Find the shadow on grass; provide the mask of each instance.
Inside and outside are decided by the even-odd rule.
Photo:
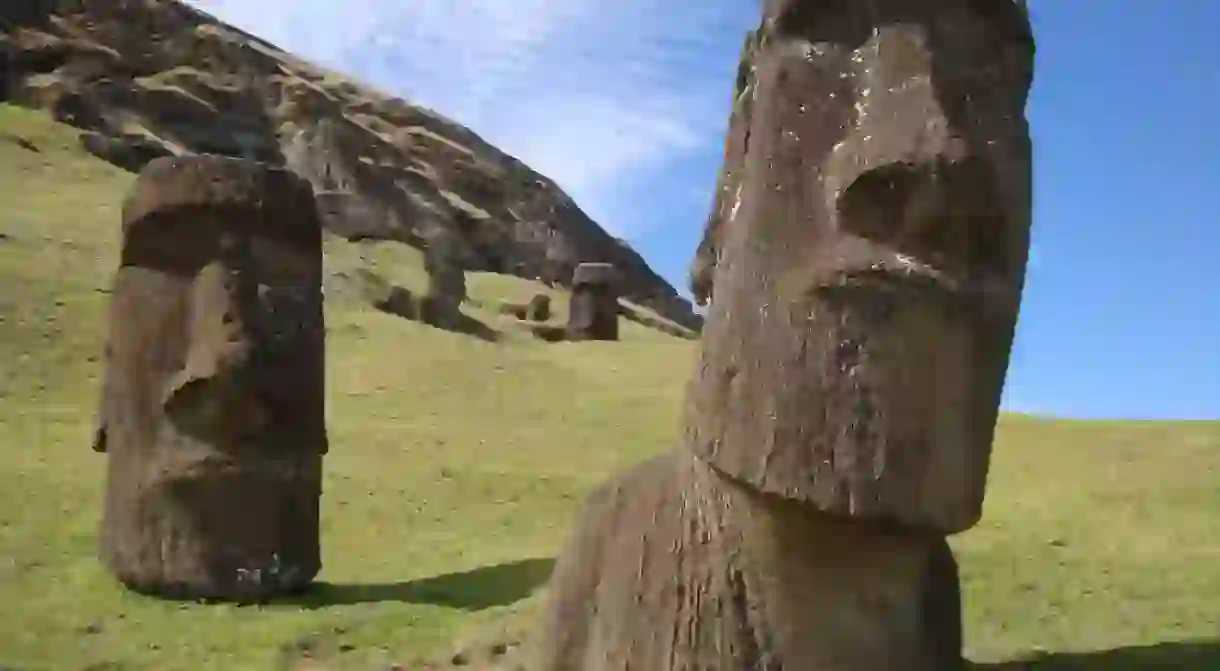
[[[554,562],[551,558],[536,558],[485,567],[466,572],[448,574],[413,581],[383,584],[344,584],[316,583],[311,589],[286,603],[310,609],[320,609],[334,606],[386,602],[397,602],[436,605],[471,611],[512,604],[528,597],[549,578]]]
[[[1018,661],[971,665],[967,667],[973,671],[1129,671],[1162,670],[1205,671],[1220,670],[1220,641],[1177,642],[1121,648],[1105,651],[1081,653],[1054,653]]]

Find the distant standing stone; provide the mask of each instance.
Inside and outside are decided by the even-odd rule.
[[[617,288],[618,276],[615,267],[608,263],[581,263],[574,272],[567,330],[567,338],[574,341],[589,340],[615,341],[619,339],[618,314],[619,310]]]

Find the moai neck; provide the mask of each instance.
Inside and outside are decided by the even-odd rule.
[[[867,3],[833,3],[816,0],[768,0],[753,62],[755,81],[740,183],[740,199],[720,229],[715,298],[705,324],[700,364],[687,396],[687,446],[717,469],[768,494],[803,501],[831,514],[891,521],[953,533],[973,526],[980,514],[990,450],[1024,276],[1030,221],[1030,140],[1023,110],[1032,75],[1033,48],[1027,14],[1011,0],[877,0]]]

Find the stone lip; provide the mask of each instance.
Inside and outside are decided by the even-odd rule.
[[[696,331],[703,322],[690,303],[650,268],[638,253],[600,227],[558,185],[459,124],[425,108],[386,95],[304,61],[182,2],[75,2],[51,0],[7,0],[0,4],[0,100],[49,111],[60,121],[82,128],[84,150],[135,173],[157,156],[215,154],[254,159],[291,168],[327,196],[322,219],[328,231],[350,239],[392,240],[419,246],[428,228],[440,226],[458,233],[470,262],[468,270],[496,272],[569,285],[575,267],[586,260],[615,263],[623,277],[622,295]]]

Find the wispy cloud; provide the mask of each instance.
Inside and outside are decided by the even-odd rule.
[[[623,207],[639,187],[664,178],[669,167],[696,153],[718,149],[726,117],[733,70],[742,34],[757,15],[757,0],[730,0],[718,2],[674,2],[667,0],[366,0],[193,0],[193,4],[288,50],[450,116],[558,182],[599,222],[621,236],[639,235],[648,223],[626,217],[637,206]]]

